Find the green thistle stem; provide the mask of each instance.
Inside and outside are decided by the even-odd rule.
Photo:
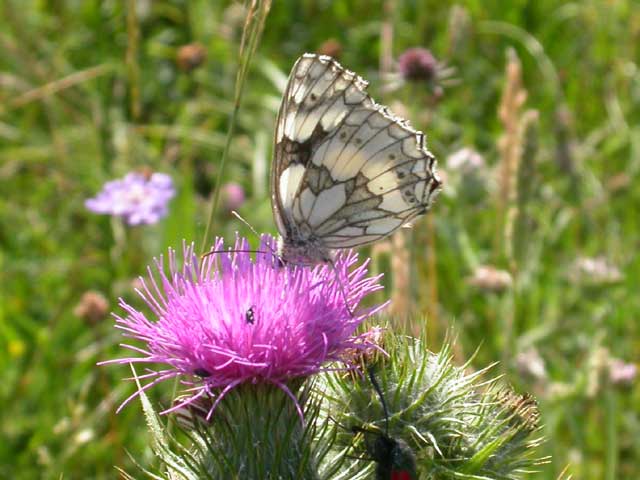
[[[290,396],[277,386],[245,384],[240,386],[231,392],[223,399],[214,412],[211,424],[204,433],[208,447],[203,460],[213,478],[252,478],[269,479],[290,478],[314,480],[318,478],[314,466],[313,456],[311,452],[309,432],[301,420],[295,404]],[[304,404],[304,395],[298,401]]]

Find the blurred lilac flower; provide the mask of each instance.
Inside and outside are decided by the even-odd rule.
[[[633,383],[637,375],[638,369],[636,365],[632,363],[627,363],[620,359],[612,358],[609,363],[609,378],[612,384],[617,385],[629,386]]]
[[[408,49],[399,56],[398,61],[398,70],[406,81],[431,81],[436,78],[438,67],[438,63],[436,59],[430,51],[426,49],[418,47]]]
[[[172,178],[164,173],[153,173],[149,175],[137,172],[131,172],[121,179],[110,181],[105,184],[101,192],[93,198],[86,200],[85,207],[95,213],[121,216],[129,225],[148,224],[153,224],[166,215],[168,211],[167,205],[169,201],[175,194]]]
[[[240,208],[243,204],[245,200],[245,194],[244,190],[241,185],[234,182],[230,182],[223,185],[221,195],[222,193],[222,204],[224,211],[229,213]]]
[[[250,247],[246,239],[238,239],[230,252],[212,254],[201,260],[192,246],[183,248],[184,265],[179,269],[175,251],[169,249],[169,271],[165,272],[162,258],[156,260],[155,275],[150,267],[139,293],[152,312],[153,319],[122,300],[119,305],[127,312],[126,317],[116,316],[116,327],[124,331],[124,336],[145,342],[145,347],[123,346],[143,355],[111,360],[103,363],[161,363],[165,368],[148,371],[142,378],[149,380],[143,390],[165,380],[180,376],[189,396],[163,413],[176,410],[208,397],[216,397],[208,413],[209,418],[217,404],[229,391],[243,383],[267,383],[279,387],[295,400],[286,383],[322,371],[327,362],[342,361],[350,368],[343,355],[346,350],[371,348],[370,344],[354,333],[364,319],[383,308],[386,304],[352,313],[365,296],[381,288],[378,277],[367,277],[367,261],[355,267],[358,257],[353,251],[342,254],[335,259],[335,266],[319,265],[313,268],[282,266],[274,253],[257,253],[254,261],[246,251]],[[274,252],[275,238],[266,235],[261,238],[260,252]],[[211,250],[219,252],[224,250],[223,240],[218,239]],[[124,402],[121,408],[140,393],[136,392]]]

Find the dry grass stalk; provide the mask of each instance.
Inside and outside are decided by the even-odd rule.
[[[127,25],[127,43],[126,58],[127,76],[130,93],[130,112],[134,120],[138,120],[141,114],[140,85],[140,69],[138,61],[138,53],[140,37],[140,30],[137,16],[135,0],[128,0],[126,17]]]
[[[410,272],[411,264],[410,258],[411,258],[410,252],[407,246],[407,231],[399,231],[391,237],[391,264],[392,280],[391,303],[391,314],[401,322],[408,318],[412,311]]]
[[[508,206],[516,200],[516,177],[521,150],[520,120],[521,116],[521,109],[527,97],[527,93],[522,84],[522,66],[514,50],[507,50],[506,82],[498,111],[499,118],[504,128],[504,132],[498,142],[498,147],[500,154],[500,163],[498,167],[498,183],[499,187],[498,198],[499,228],[497,228],[495,245],[497,254],[502,255],[504,251],[504,234]]]
[[[380,40],[380,72],[383,76],[393,71],[393,39],[394,29],[393,24],[394,12],[396,9],[396,0],[386,0],[383,5],[385,20],[381,23]]]
[[[512,264],[512,269],[519,268],[521,263],[526,259],[527,245],[531,238],[531,233],[529,225],[530,218],[529,205],[534,193],[536,166],[536,159],[538,147],[538,112],[534,110],[527,110],[522,116],[520,123],[520,156],[518,160],[518,168],[515,174],[516,180],[512,195],[515,201],[510,197],[506,218],[505,233],[505,246],[506,254]]]
[[[17,96],[8,102],[9,108],[19,108],[31,102],[39,100],[43,100],[62,91],[102,75],[109,73],[112,69],[110,65],[106,64],[102,64],[79,71],[62,78],[47,83],[41,86],[37,87]],[[0,109],[0,114],[5,112]]]
[[[429,211],[426,216],[427,218],[427,254],[428,276],[429,300],[427,307],[427,319],[431,338],[437,338],[438,316],[438,307],[439,303],[438,294],[438,281],[436,257],[436,251],[435,228],[433,214]]]

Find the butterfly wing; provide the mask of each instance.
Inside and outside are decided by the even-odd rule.
[[[425,149],[423,134],[414,130],[404,121],[391,114],[386,107],[377,104],[366,93],[367,82],[354,73],[344,69],[330,57],[306,54],[298,60],[290,76],[278,117],[275,139],[275,157],[272,169],[272,201],[279,230],[284,237],[317,238],[325,248],[348,248],[374,242],[388,235],[428,209],[441,183],[435,171],[435,157]]]
[[[304,170],[319,139],[335,129],[349,112],[368,97],[364,91],[368,83],[353,73],[345,70],[329,57],[310,54],[306,54],[298,59],[291,72],[277,118],[274,140],[274,159],[271,172],[271,189],[273,210],[277,226],[282,235],[286,236],[295,225],[292,210],[294,199],[298,193]]]

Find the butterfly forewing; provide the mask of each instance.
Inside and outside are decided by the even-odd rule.
[[[298,257],[306,257],[312,261],[325,259],[330,249],[354,247],[374,242],[388,235],[428,209],[440,185],[435,169],[435,157],[425,149],[423,135],[389,112],[386,107],[376,104],[366,93],[367,82],[354,73],[344,69],[330,57],[306,54],[298,60],[291,73],[277,119],[272,172],[272,203],[277,224],[284,241],[284,257],[288,249],[295,249]]]

